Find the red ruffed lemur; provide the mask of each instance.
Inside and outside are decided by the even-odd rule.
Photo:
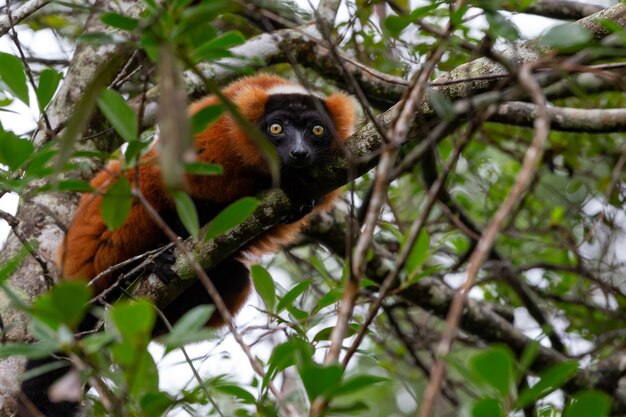
[[[355,121],[355,109],[352,100],[344,94],[339,93],[324,97],[277,76],[259,75],[240,79],[228,86],[221,92],[236,105],[242,117],[259,128],[276,148],[281,163],[281,188],[294,193],[296,199],[306,200],[306,186],[300,177],[314,166],[329,158],[338,148],[337,141],[343,141],[351,134]],[[59,252],[59,266],[63,279],[88,281],[112,266],[165,244],[168,240],[164,233],[153,221],[140,201],[134,201],[126,222],[118,229],[108,230],[100,213],[101,194],[124,174],[174,230],[181,230],[173,201],[163,187],[158,160],[158,141],[138,164],[138,185],[132,170],[122,173],[120,161],[111,161],[90,183],[97,192],[83,194]],[[225,114],[194,137],[194,142],[199,161],[221,165],[224,173],[218,176],[186,175],[186,190],[195,203],[202,222],[208,222],[228,204],[244,196],[253,196],[270,187],[272,182],[267,163],[253,140],[248,137],[229,114]],[[268,253],[293,240],[307,222],[310,214],[327,209],[339,193],[334,191],[313,202],[311,213],[291,223],[277,225],[250,242],[240,251],[207,272],[231,313],[236,314],[249,295],[251,287],[245,255]],[[46,417],[71,417],[78,409],[78,403],[50,401],[47,394],[49,386],[70,368],[66,366],[23,382],[22,391],[25,401],[21,401],[17,417],[32,416],[26,403],[36,406]],[[169,321],[174,322],[194,306],[213,302],[200,282],[196,280],[187,290],[163,310]],[[117,276],[110,273],[93,284],[94,293],[99,294],[115,283]],[[193,115],[205,107],[220,103],[216,97],[209,96],[190,105],[189,113]],[[216,312],[209,322],[210,327],[224,324]],[[41,365],[41,361],[29,361],[26,368],[31,369]]]

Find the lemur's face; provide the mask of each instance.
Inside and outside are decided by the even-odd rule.
[[[270,96],[266,104],[265,111],[261,121],[260,128],[269,138],[276,148],[280,157],[283,174],[288,174],[290,170],[307,168],[321,161],[330,154],[333,139],[331,121],[322,99],[315,96],[300,94],[275,94]]]

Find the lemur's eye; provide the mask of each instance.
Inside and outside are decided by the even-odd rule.
[[[325,130],[323,126],[319,125],[315,125],[312,129],[312,133],[316,136],[320,136],[323,135],[324,131]]]
[[[274,135],[277,135],[283,132],[283,128],[280,124],[276,123],[274,123],[269,126],[269,132]]]

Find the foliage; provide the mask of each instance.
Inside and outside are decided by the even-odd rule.
[[[51,31],[72,48],[120,47],[118,56],[100,65],[98,74],[81,92],[71,116],[61,120],[53,118],[58,91],[78,69],[73,62],[47,61],[32,51],[0,54],[0,113],[32,111],[42,130],[31,133],[5,122],[0,127],[0,194],[17,193],[23,205],[47,196],[72,193],[94,191],[85,179],[95,172],[89,162],[109,159],[111,149],[122,143],[123,175],[97,192],[106,225],[111,231],[123,225],[138,197],[133,175],[155,137],[148,109],[163,81],[185,81],[180,87],[211,93],[218,86],[205,70],[228,69],[230,79],[263,68],[295,79],[303,74],[320,90],[346,85],[343,72],[365,67],[385,74],[392,82],[362,74],[347,83],[352,93],[360,82],[368,113],[378,115],[388,110],[379,103],[401,100],[393,80],[414,79],[439,47],[446,46],[428,79],[444,79],[448,72],[481,56],[501,61],[488,78],[479,67],[457,69],[458,88],[431,87],[425,94],[433,111],[417,106],[418,117],[395,162],[403,170],[384,172],[386,189],[364,275],[358,277],[358,296],[344,333],[337,339],[333,332],[353,278],[354,249],[379,176],[373,170],[352,182],[334,215],[313,221],[306,235],[281,253],[249,268],[258,297],[237,322],[245,337],[236,343],[230,331],[204,328],[214,311],[213,305],[191,310],[158,338],[164,347],[160,360],[150,345],[159,314],[149,302],[123,299],[104,310],[90,302],[91,291],[80,283],[64,282],[30,302],[16,281],[20,266],[42,254],[44,265],[53,256],[37,247],[38,228],[13,225],[21,250],[2,254],[0,285],[6,303],[29,319],[29,333],[41,342],[1,344],[0,357],[42,358],[58,351],[70,355],[99,396],[87,396],[92,415],[147,416],[190,415],[279,416],[287,404],[301,414],[344,416],[410,416],[427,401],[425,388],[437,359],[445,361],[447,372],[436,403],[435,415],[601,417],[620,413],[614,395],[618,382],[605,364],[623,355],[626,299],[624,275],[624,126],[608,131],[582,123],[560,131],[555,120],[528,189],[507,216],[470,293],[472,304],[464,311],[452,350],[442,357],[439,349],[451,301],[445,295],[464,281],[478,238],[501,208],[522,170],[522,161],[537,131],[529,123],[491,117],[499,104],[533,100],[518,87],[521,63],[500,50],[515,50],[528,34],[507,11],[520,11],[532,5],[505,1],[450,4],[436,0],[418,3],[347,1],[348,18],[340,18],[330,33],[332,44],[360,65],[344,65],[340,72],[321,66],[325,55],[312,59],[293,45],[262,64],[257,56],[242,57],[233,52],[267,31],[277,38],[283,27],[291,28],[312,16],[291,3],[289,10],[257,2],[169,0],[131,2],[142,12],[120,11],[112,2],[99,8],[57,1],[20,23],[16,30],[37,34]],[[616,21],[600,20],[598,26],[612,35],[608,44],[594,30],[569,23],[552,27],[525,47],[544,57],[533,60],[533,74],[553,107],[587,109],[624,108],[623,76],[614,70],[624,54],[625,30]],[[231,231],[253,217],[262,196],[242,198],[230,204],[203,229],[195,202],[181,189],[172,191],[173,206],[192,243],[200,245]],[[187,160],[190,138],[231,109],[222,102],[189,117],[174,105],[160,122],[182,127],[176,139],[180,172],[196,175],[222,175],[222,166]],[[174,357],[199,373],[174,391],[163,388],[170,378],[159,363]],[[102,331],[80,337],[75,334],[88,313],[106,323]],[[437,204],[429,204],[429,188],[445,166],[451,167]],[[579,72],[602,73],[616,81],[589,89]],[[330,347],[339,342],[351,363],[323,361]],[[368,320],[389,274],[398,277]],[[469,313],[481,307],[490,312],[488,327]],[[465,93],[477,98],[471,110],[458,114]],[[279,400],[272,388],[283,382],[289,391]],[[97,30],[77,28],[98,15]],[[447,124],[446,134],[432,137],[439,122]],[[430,153],[423,151],[426,136],[436,141]],[[356,136],[372,138],[376,129],[367,127]],[[240,342],[253,349],[251,357],[241,354]],[[249,370],[249,360],[257,360],[261,373]],[[186,354],[200,342],[202,354]],[[39,281],[48,273],[33,266]],[[2,219],[26,222],[19,214]],[[598,125],[610,122],[598,115]],[[422,151],[418,162],[409,158]]]

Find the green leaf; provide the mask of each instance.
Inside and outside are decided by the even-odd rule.
[[[29,99],[27,81],[22,62],[18,57],[4,52],[0,52],[0,78],[14,96],[26,104],[29,105]]]
[[[102,199],[100,206],[100,212],[106,225],[109,230],[114,230],[122,226],[125,222],[131,210],[133,202],[133,197],[131,193],[131,186],[129,181],[125,176],[121,176],[106,192]]]
[[[518,400],[515,408],[522,409],[547,395],[562,386],[578,372],[578,364],[574,361],[566,361],[552,366],[539,375],[539,381],[531,387],[527,388],[520,393]]]
[[[37,359],[49,357],[49,356],[59,349],[56,344],[42,343],[5,343],[0,345],[0,358],[7,358],[17,356],[22,356],[31,359]]]
[[[216,164],[201,162],[193,162],[184,164],[185,172],[189,174],[198,175],[223,175],[223,169],[220,165]]]
[[[282,344],[275,347],[268,362],[268,371],[266,378],[270,377],[276,373],[282,371],[295,363],[296,357],[299,357],[303,359],[310,359],[315,351],[315,347],[303,339],[293,338]]]
[[[125,162],[129,165],[133,164],[136,159],[141,153],[145,149],[150,146],[150,142],[136,141],[131,141],[133,142],[128,142],[128,146],[124,152]]]
[[[207,126],[215,121],[222,115],[223,111],[223,107],[219,104],[215,104],[203,108],[196,113],[192,117],[192,130],[193,134],[197,134],[205,130]]]
[[[41,187],[37,188],[38,193],[53,191],[72,192],[92,192],[93,188],[87,181],[81,180],[71,180],[63,180],[56,183],[52,183],[46,184]]]
[[[521,356],[519,360],[518,370],[518,374],[516,377],[517,380],[528,370],[533,362],[537,356],[541,347],[539,341],[533,340],[529,343],[528,343]]]
[[[428,257],[428,252],[430,245],[430,240],[428,235],[426,231],[422,229],[416,241],[411,249],[409,256],[407,259],[406,266],[407,272],[410,274],[414,273],[419,266],[421,266]]]
[[[229,31],[220,36],[210,40],[197,48],[192,53],[192,58],[197,61],[217,59],[222,57],[233,56],[228,50],[228,48],[239,45],[245,42],[245,37],[238,31]]]
[[[101,92],[97,102],[100,109],[117,133],[127,142],[132,142],[137,140],[138,122],[135,112],[121,95],[115,91],[107,89]]]
[[[188,194],[182,191],[176,191],[172,193],[175,203],[177,212],[180,219],[186,229],[194,239],[197,239],[200,227],[198,214],[194,202]]]
[[[433,3],[425,6],[422,6],[415,9],[410,13],[410,18],[412,21],[431,15],[433,11],[437,9],[438,5],[437,3]]]
[[[58,323],[61,320],[54,320],[51,316],[47,323],[41,320],[37,317],[32,316],[32,318],[28,326],[29,334],[34,338],[40,342],[52,345],[56,345],[58,350],[60,345],[59,338],[63,333],[63,337],[70,331],[66,325],[51,323],[54,321]],[[54,328],[50,326],[55,326]]]
[[[136,28],[138,24],[138,20],[133,18],[116,13],[112,12],[102,14],[101,21],[111,27],[118,28],[123,30],[132,31]]]
[[[226,32],[220,36],[204,44],[203,46],[208,47],[215,49],[227,49],[244,43],[246,39],[242,33],[236,30],[232,30]]]
[[[321,297],[318,302],[313,312],[317,312],[323,308],[327,306],[335,303],[340,300],[343,294],[343,290],[339,288],[334,288],[328,292]]]
[[[318,342],[324,340],[330,340],[331,336],[334,326],[330,326],[325,328],[321,330],[314,336],[313,341]],[[359,325],[355,323],[351,323],[348,328],[344,337],[345,338],[351,337],[359,331]]]
[[[129,393],[134,400],[139,400],[147,393],[158,391],[158,372],[156,364],[154,360],[147,350],[136,352],[136,359],[134,364],[125,373],[126,378],[129,383]]]
[[[514,361],[513,356],[509,350],[503,347],[496,346],[475,355],[470,361],[470,366],[472,370],[480,379],[488,384],[503,396],[509,395],[513,380],[513,365]]]
[[[256,399],[252,394],[246,390],[236,385],[230,384],[217,384],[213,386],[215,390],[231,396],[233,396],[239,399],[244,403],[249,404],[256,404]]]
[[[310,318],[310,314],[308,312],[296,307],[292,305],[290,305],[285,308],[296,322],[300,322],[305,320],[308,318]]]
[[[133,343],[138,342],[141,346],[145,341],[145,346],[149,342],[155,321],[156,315],[154,308],[150,303],[142,300],[138,301],[117,303],[109,310],[111,319],[120,333],[123,339]]]
[[[23,246],[15,255],[8,259],[4,259],[0,266],[0,284],[4,283],[7,279],[11,277],[13,273],[15,273],[23,262],[26,257],[29,256],[29,249]]]
[[[279,313],[287,307],[292,305],[296,298],[300,295],[314,282],[310,279],[308,279],[297,284],[282,297],[277,305],[276,312]]]
[[[19,138],[12,131],[0,131],[0,163],[8,166],[11,171],[14,171],[21,167],[34,152],[34,145],[28,140]]]
[[[16,112],[3,108],[8,106],[14,102],[13,98],[8,96],[4,91],[0,90],[0,111],[4,111],[10,113],[16,113]]]
[[[265,304],[268,311],[272,312],[274,307],[276,298],[274,280],[267,270],[260,265],[256,264],[250,267],[253,282],[256,290]]]
[[[60,138],[55,141],[59,151],[55,166],[57,172],[63,170],[67,161],[74,153],[74,146],[80,134],[85,131],[101,90],[105,88],[108,82],[119,70],[119,66],[122,65],[122,60],[126,59],[126,55],[121,52],[114,55],[100,66],[85,89],[83,94],[75,105],[71,115],[63,132]]]
[[[137,359],[139,351],[137,350],[137,346],[129,341],[119,341],[110,347],[111,354],[113,359],[120,368],[125,367],[127,368],[133,366]],[[138,346],[142,349],[146,346]]]
[[[520,34],[516,26],[498,12],[494,12],[492,13],[486,13],[486,18],[489,25],[489,30],[495,37],[499,37],[511,42],[518,40],[520,38]]]
[[[240,224],[248,218],[256,209],[259,203],[258,199],[251,197],[244,197],[229,205],[216,216],[211,222],[208,227],[204,240],[210,240],[232,229]]]
[[[352,402],[345,405],[341,404],[341,405],[333,403],[328,407],[325,415],[332,416],[349,416],[347,415],[359,416],[366,415],[366,412],[371,410],[369,409],[371,408],[368,404],[361,400],[357,400]]]
[[[569,49],[583,46],[588,43],[593,39],[593,34],[588,30],[577,24],[569,24],[569,23],[550,28],[540,39],[541,44],[550,47],[560,49]]]
[[[155,35],[151,32],[143,31],[140,37],[139,43],[141,47],[145,52],[149,58],[153,62],[158,62],[159,56],[159,48],[160,46],[159,41]]]
[[[78,281],[62,281],[53,287],[51,291],[37,298],[32,305],[32,315],[53,329],[58,329],[63,323],[73,329],[76,329],[83,318],[89,306],[88,304],[91,294],[85,283]]]
[[[114,342],[117,336],[112,332],[99,332],[94,334],[90,334],[84,337],[80,340],[80,344],[86,354],[90,355],[101,351],[106,348]]]
[[[194,7],[185,8],[182,13],[181,20],[182,25],[191,26],[205,24],[206,22],[214,20],[216,16],[225,12],[232,8],[233,4],[231,1],[221,0],[210,0],[212,1],[202,3]]]
[[[174,349],[189,343],[208,339],[214,336],[215,332],[212,330],[204,328],[206,324],[215,310],[215,306],[211,305],[200,305],[185,313],[173,326],[172,330],[164,337],[163,342],[166,346],[166,354]]]
[[[371,375],[356,375],[350,378],[349,378],[342,382],[340,386],[336,388],[333,392],[333,397],[335,397],[352,394],[370,386],[381,383],[385,382],[389,382],[389,379],[387,378]]]
[[[384,25],[387,30],[395,37],[399,36],[402,31],[411,23],[411,20],[405,16],[391,15],[385,19]]]
[[[456,113],[453,105],[451,101],[442,93],[435,89],[429,89],[427,92],[427,97],[429,102],[433,107],[435,111],[443,120],[448,121],[453,121],[456,117]]]
[[[566,212],[565,207],[561,206],[557,206],[552,209],[552,210],[550,214],[550,224],[556,226],[562,224],[563,221],[566,214]]]
[[[69,179],[67,180],[63,180],[58,182],[57,186],[59,191],[66,192],[92,192],[93,188],[89,182],[83,180],[73,179]]]
[[[573,397],[572,397],[563,414],[563,417],[605,417],[609,415],[611,410],[611,405],[612,399],[604,392],[590,390],[578,391]]]
[[[501,404],[498,400],[491,398],[485,398],[476,402],[472,405],[471,414],[472,417],[504,417],[504,411]]]
[[[140,406],[142,411],[142,415],[154,417],[162,416],[169,408],[176,404],[176,400],[167,394],[163,392],[149,392],[142,397],[140,401]]]
[[[298,370],[309,399],[312,401],[322,395],[327,395],[331,393],[335,390],[343,374],[343,368],[337,364],[322,366],[312,363],[306,363],[308,364],[299,365]]]
[[[118,43],[112,35],[102,32],[91,32],[87,33],[83,33],[77,38],[77,42],[92,45],[108,45]]]
[[[62,73],[52,69],[46,68],[41,72],[38,85],[36,89],[36,94],[40,110],[44,110],[49,103],[57,89],[59,83],[62,78]]]

